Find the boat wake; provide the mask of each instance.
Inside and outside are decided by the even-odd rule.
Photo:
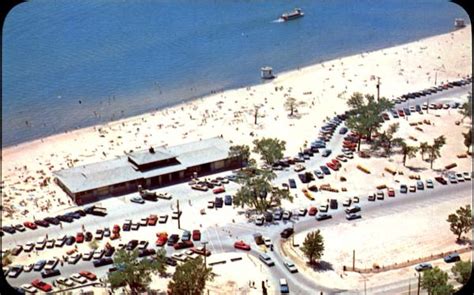
[[[272,23],[281,23],[285,21],[281,18],[279,18],[277,19],[272,21]]]

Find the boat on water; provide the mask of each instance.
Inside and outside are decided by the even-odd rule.
[[[301,10],[300,8],[296,8],[292,11],[287,13],[282,14],[281,17],[284,21],[287,21],[299,18],[304,16],[304,14]]]

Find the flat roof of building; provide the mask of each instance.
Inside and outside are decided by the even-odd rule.
[[[187,168],[217,161],[227,159],[230,146],[228,142],[219,137],[215,137],[207,139],[183,144],[171,147],[154,147],[155,154],[150,153],[149,149],[133,153],[134,158],[139,162],[144,164],[170,158],[176,158],[179,163],[144,171],[140,171],[128,160],[129,154],[111,160],[78,166],[71,168],[53,172],[54,175],[73,193],[77,193],[140,179],[146,179],[179,171],[183,171]]]

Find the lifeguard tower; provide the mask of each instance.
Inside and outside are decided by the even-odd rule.
[[[264,79],[271,79],[275,78],[272,71],[273,71],[272,67],[266,66],[261,68],[261,78]]]

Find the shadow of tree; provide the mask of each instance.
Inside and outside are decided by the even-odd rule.
[[[426,171],[428,169],[424,167],[420,167],[408,166],[408,165],[405,167],[411,171],[416,172]]]
[[[456,244],[461,245],[468,245],[472,246],[473,241],[468,239],[467,237],[461,237],[461,239],[460,240],[456,240]]]
[[[326,261],[322,260],[319,261],[312,264],[311,264],[308,262],[306,263],[308,267],[312,268],[314,272],[323,272],[327,271],[334,270],[332,264]]]

